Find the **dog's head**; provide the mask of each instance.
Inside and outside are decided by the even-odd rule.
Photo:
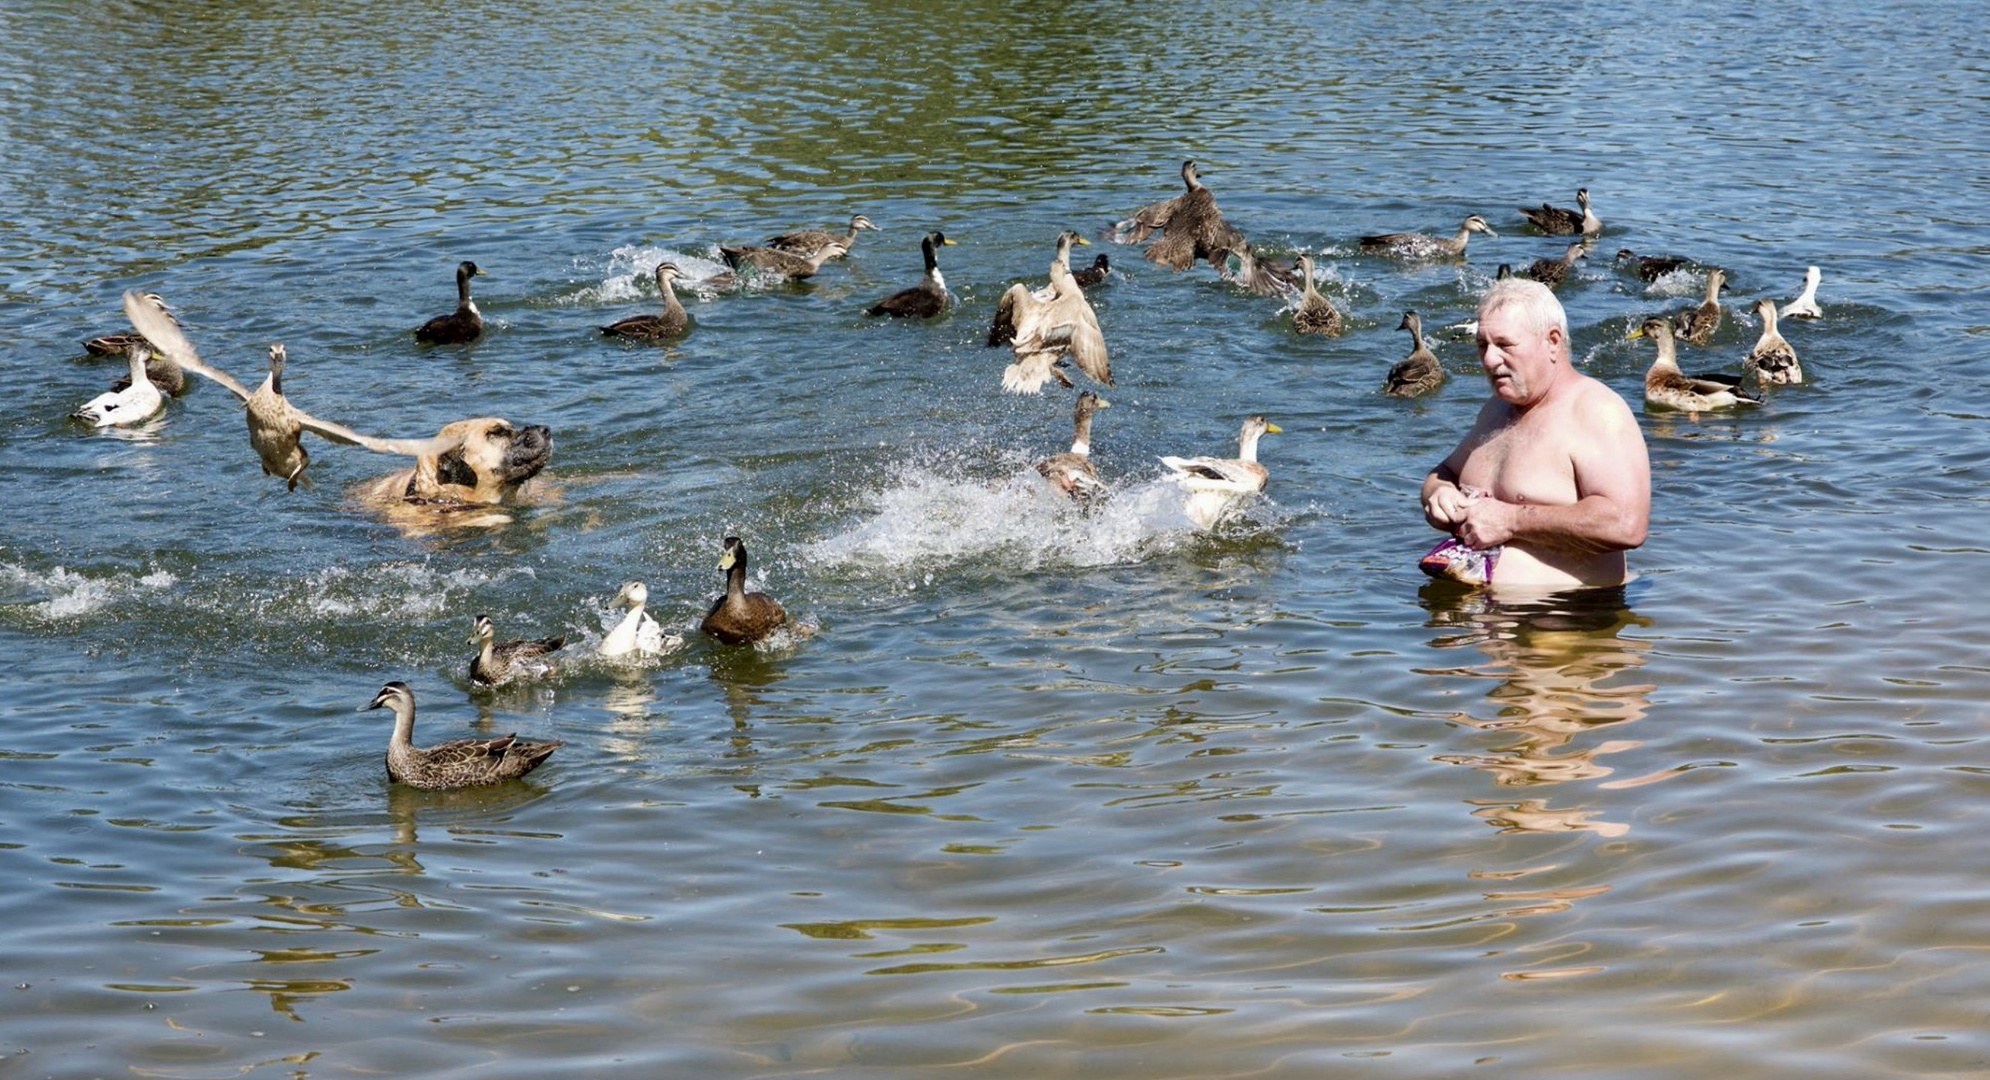
[[[410,498],[447,500],[474,503],[502,502],[546,466],[552,447],[551,431],[543,425],[516,427],[501,418],[478,418],[450,423],[439,432],[439,437],[458,441],[456,447],[437,456],[419,458],[413,475],[409,477],[405,495]]]

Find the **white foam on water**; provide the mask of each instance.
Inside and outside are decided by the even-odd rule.
[[[301,581],[302,596],[297,601],[314,615],[342,619],[361,617],[371,621],[404,622],[433,619],[462,611],[475,589],[517,578],[537,578],[532,568],[519,566],[459,569],[439,572],[425,563],[395,563],[356,570],[343,567],[328,567]]]
[[[576,305],[620,304],[646,298],[654,300],[656,295],[652,284],[656,267],[665,261],[676,265],[681,273],[673,286],[681,293],[688,291],[701,295],[709,295],[737,285],[718,285],[714,282],[731,279],[731,269],[716,258],[715,248],[707,256],[655,245],[624,245],[611,251],[602,281],[560,298],[561,303]]]
[[[44,571],[9,563],[0,563],[0,596],[42,598],[22,604],[21,608],[37,620],[51,622],[70,620],[98,613],[125,599],[169,590],[179,582],[178,577],[170,572],[155,569],[140,573],[116,572],[95,576],[58,566]]]

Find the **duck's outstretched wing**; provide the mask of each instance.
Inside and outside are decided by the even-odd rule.
[[[415,457],[438,456],[463,446],[464,436],[437,436],[424,439],[381,438],[364,435],[340,424],[316,418],[298,408],[292,403],[290,407],[292,416],[303,430],[333,442],[362,447],[378,453]]]
[[[133,327],[159,351],[181,367],[223,385],[239,399],[246,402],[252,394],[242,384],[225,372],[206,364],[178,324],[161,309],[134,292],[128,290],[123,297],[124,310]]]

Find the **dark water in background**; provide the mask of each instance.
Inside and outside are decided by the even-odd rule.
[[[982,1076],[1958,1076],[1990,1073],[1984,649],[1986,117],[1985,15],[1967,6],[1781,4],[1683,16],[1669,6],[772,4],[416,5],[0,6],[0,278],[12,387],[0,410],[0,635],[10,666],[0,717],[0,1074],[21,1075],[875,1076],[967,1068]],[[1626,328],[1698,298],[1691,276],[1648,288],[1607,266],[1617,247],[1687,254],[1731,269],[1730,325],[1700,359],[1733,367],[1754,337],[1750,301],[1791,297],[1814,262],[1827,318],[1785,329],[1815,381],[1742,418],[1647,417],[1657,500],[1630,589],[1575,608],[1501,607],[1423,585],[1415,487],[1483,397],[1464,343],[1438,341],[1454,381],[1420,403],[1376,395],[1412,306],[1437,328],[1465,319],[1494,266],[1559,252],[1512,211],[1589,186],[1607,231],[1564,295],[1583,367],[1633,396],[1650,353]],[[554,428],[556,495],[501,531],[411,539],[356,509],[346,492],[394,463],[339,446],[316,450],[317,491],[291,494],[259,474],[228,395],[204,385],[136,435],[87,434],[64,418],[116,370],[79,354],[131,287],[165,292],[209,358],[248,378],[273,339],[289,347],[289,393],[316,413],[394,435],[481,413]],[[1295,339],[1275,302],[1109,250],[1126,274],[1097,299],[1119,382],[1093,444],[1119,495],[1089,517],[1056,505],[1027,466],[1069,440],[1069,397],[1004,398],[982,327],[1008,282],[1040,279],[1059,228],[1092,229],[1170,192],[1191,155],[1232,219],[1271,253],[1312,252],[1354,328],[1340,340]],[[509,634],[602,634],[618,582],[643,577],[659,619],[688,630],[718,587],[718,538],[735,530],[753,546],[756,579],[821,632],[767,653],[686,652],[630,671],[577,655],[554,685],[473,700],[462,641],[478,611]],[[652,307],[648,269],[665,256],[710,272],[715,247],[857,212],[884,226],[807,286],[693,298],[696,332],[668,350],[602,343],[594,326]],[[388,678],[415,686],[425,742],[508,729],[568,743],[530,782],[454,795],[391,788],[380,774],[386,717],[353,713]],[[1248,412],[1272,416],[1270,499],[1218,538],[1186,529],[1154,458],[1223,450]],[[917,236],[943,227],[957,313],[927,325],[874,324],[861,308],[918,276]],[[1463,263],[1405,267],[1354,254],[1364,232],[1449,228],[1474,211],[1500,228]],[[418,349],[408,328],[449,308],[451,267],[474,258],[490,333],[468,349]]]

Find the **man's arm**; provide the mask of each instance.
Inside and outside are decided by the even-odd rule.
[[[1450,533],[1456,531],[1471,500],[1460,488],[1458,482],[1463,465],[1470,453],[1484,438],[1496,401],[1489,401],[1481,410],[1472,428],[1448,456],[1427,474],[1422,486],[1420,498],[1427,522],[1434,530]]]

